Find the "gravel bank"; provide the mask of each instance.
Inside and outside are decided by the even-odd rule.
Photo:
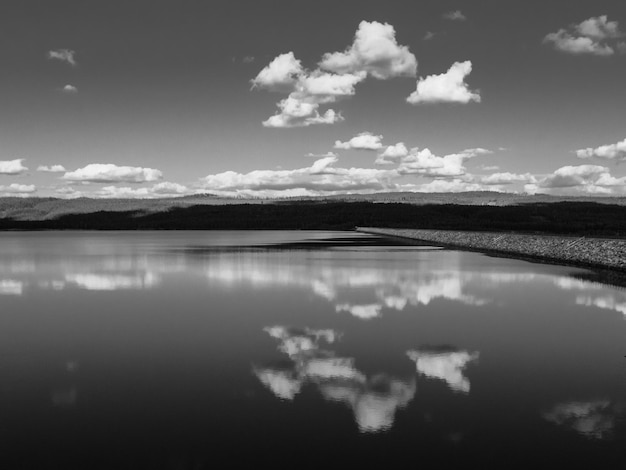
[[[626,240],[552,236],[483,232],[449,231],[402,229],[391,229],[358,227],[357,231],[381,235],[405,238],[428,242],[438,245],[457,247],[473,250],[499,253],[504,255],[538,259],[555,263],[615,270],[626,272]]]

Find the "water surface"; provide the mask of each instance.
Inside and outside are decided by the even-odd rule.
[[[562,467],[621,468],[626,448],[626,290],[595,282],[590,272],[432,247],[402,244],[374,236],[344,232],[82,232],[0,233],[0,468],[211,468],[223,457],[233,464],[288,466],[423,465],[478,464],[483,468],[509,468],[540,463]]]

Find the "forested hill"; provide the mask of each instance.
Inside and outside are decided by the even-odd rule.
[[[397,192],[354,195],[346,195],[273,199],[222,197],[211,194],[202,194],[179,197],[156,199],[101,199],[85,198],[67,199],[34,197],[24,198],[8,197],[0,198],[0,219],[27,220],[38,220],[55,219],[65,215],[84,214],[99,212],[120,212],[157,213],[176,208],[187,208],[197,205],[247,205],[359,202],[392,203],[419,205],[439,205],[443,204],[509,206],[514,205],[564,202],[597,203],[617,205],[626,205],[626,198],[610,197],[562,197],[546,195],[531,195],[483,191],[479,192],[445,193],[425,193]]]
[[[434,204],[421,205],[393,203],[351,202],[298,202],[294,203],[209,205],[194,205],[164,208],[160,210],[137,210],[116,211],[106,210],[86,213],[66,214],[42,220],[21,220],[9,217],[0,219],[0,229],[36,230],[49,229],[103,230],[214,229],[320,229],[349,230],[357,226],[462,230],[531,232],[593,236],[626,237],[626,206],[583,202],[538,203],[509,206],[478,205]]]

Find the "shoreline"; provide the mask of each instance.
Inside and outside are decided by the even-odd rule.
[[[441,246],[480,252],[501,256],[586,268],[605,270],[615,273],[626,274],[626,239],[577,237],[491,232],[408,229],[392,229],[368,227],[355,227],[357,232],[407,239],[431,243]]]

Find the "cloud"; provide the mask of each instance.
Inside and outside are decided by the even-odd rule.
[[[341,74],[365,72],[377,79],[386,79],[402,76],[415,76],[417,69],[417,60],[407,47],[399,45],[396,40],[394,27],[387,23],[361,21],[356,32],[353,43],[343,52],[325,53],[319,64],[320,68]]]
[[[4,161],[0,161],[0,174],[5,175],[16,175],[24,173],[29,170],[22,163],[25,159],[13,159],[15,160]]]
[[[28,197],[33,195],[37,190],[36,185],[27,185],[13,183],[9,185],[0,185],[0,197]]]
[[[316,124],[333,124],[344,120],[343,116],[331,109],[329,109],[321,115],[318,111],[319,104],[315,103],[307,103],[291,96],[289,98],[280,101],[277,106],[281,109],[279,113],[270,117],[262,123],[264,127],[280,128],[306,127]]]
[[[596,165],[581,165],[577,166],[565,166],[558,169],[551,175],[547,176],[539,182],[539,187],[550,188],[556,188],[577,186],[591,183],[596,181],[604,174],[608,172],[608,168]]]
[[[581,159],[592,158],[594,157],[602,159],[622,161],[626,161],[626,139],[614,144],[603,145],[596,148],[589,148],[576,150],[576,156]]]
[[[316,160],[310,167],[288,170],[255,170],[248,173],[240,173],[229,171],[217,174],[209,175],[201,179],[201,187],[216,193],[229,194],[252,194],[274,196],[314,195],[348,191],[373,191],[393,188],[392,179],[398,176],[394,170],[384,170],[365,168],[342,168],[333,166],[339,159],[333,155]]]
[[[490,175],[478,178],[480,183],[486,185],[506,185],[516,183],[529,183],[535,181],[535,177],[529,173],[522,174],[518,174],[507,172],[500,173],[494,173]]]
[[[596,17],[592,17],[575,26],[576,31],[583,36],[598,39],[619,38],[624,35],[619,30],[619,25],[617,21],[608,21],[607,15],[603,15]]]
[[[48,59],[58,60],[69,64],[75,67],[77,64],[75,60],[75,51],[68,49],[58,49],[56,50],[50,50],[47,55]]]
[[[253,87],[263,88],[272,91],[290,91],[296,83],[299,77],[303,72],[301,61],[296,59],[293,52],[289,52],[280,55],[275,58],[267,66],[263,68],[255,78],[251,80]]]
[[[423,40],[428,41],[433,39],[437,34],[433,32],[429,31],[424,35]]]
[[[5,194],[25,194],[32,193],[36,191],[36,187],[33,185],[26,185],[13,183],[7,186],[5,185],[0,185],[0,193]]]
[[[244,56],[242,60],[243,63],[247,64],[252,63],[255,61],[255,57],[253,56]]]
[[[417,192],[432,193],[453,193],[473,191],[483,191],[487,189],[481,184],[458,178],[452,179],[436,179],[428,183],[422,184],[416,187],[411,187],[411,189]]]
[[[596,17],[592,17],[583,21],[579,24],[572,24],[566,29],[560,29],[556,32],[547,34],[543,41],[546,44],[552,44],[555,50],[571,54],[588,54],[607,57],[613,55],[616,47],[620,49],[620,43],[616,43],[616,39],[625,36],[619,29],[618,21],[609,21],[606,15]]]
[[[72,85],[68,84],[67,84],[61,90],[63,93],[72,94],[78,93],[78,88]]]
[[[579,165],[577,166],[565,166],[558,169],[551,174],[537,178],[535,182],[525,185],[526,192],[533,193],[542,192],[562,194],[604,194],[608,195],[613,194],[626,194],[626,177],[617,178],[612,176],[608,168],[596,165]]]
[[[369,150],[377,150],[382,148],[382,135],[375,135],[369,132],[362,132],[345,143],[338,140],[335,142],[334,147],[336,149]]]
[[[280,101],[277,105],[280,111],[263,122],[264,127],[284,128],[297,127],[305,127],[316,124],[332,124],[342,121],[343,117],[333,109],[329,109],[321,115],[318,108],[322,104],[333,103],[339,99],[355,95],[355,85],[365,78],[365,73],[339,75],[316,71],[310,73],[302,71],[292,86],[294,90],[290,93],[288,97]]]
[[[396,143],[398,144],[387,146],[386,148],[377,158],[375,162],[377,164],[391,164],[396,162],[397,160],[407,156],[409,151],[403,142]]]
[[[338,154],[334,153],[335,152],[328,151],[327,153],[321,154],[309,153],[304,156],[308,157],[312,157],[318,159],[326,158],[330,157],[333,158],[338,159]]]
[[[162,172],[158,170],[150,168],[123,166],[118,166],[114,164],[89,164],[86,166],[64,174],[62,178],[71,181],[79,181],[100,183],[117,182],[139,183],[156,181],[162,179]]]
[[[464,166],[465,161],[476,156],[491,153],[490,151],[482,148],[471,149],[467,149],[459,153],[446,155],[441,157],[434,154],[427,148],[420,150],[417,148],[412,148],[408,155],[402,159],[398,168],[398,172],[402,174],[418,174],[435,177],[449,177],[460,176],[464,174],[466,170]]]
[[[464,81],[466,76],[470,74],[472,70],[472,64],[470,60],[463,62],[456,62],[451,66],[447,72],[437,75],[430,75],[425,78],[421,77],[418,79],[416,90],[407,97],[407,102],[414,105],[428,103],[460,103],[465,104],[473,101],[480,102],[481,98],[478,91],[471,91],[468,86]]]
[[[49,165],[51,166],[40,165],[37,169],[37,171],[44,172],[48,172],[52,173],[59,172],[65,172],[67,171],[63,165]]]
[[[407,47],[398,45],[395,38],[395,31],[392,25],[364,21],[360,23],[353,44],[344,52],[327,53],[323,57],[317,69],[311,71],[304,68],[293,52],[284,53],[274,59],[251,81],[253,88],[290,93],[287,97],[277,103],[278,112],[263,122],[264,127],[282,128],[305,127],[318,124],[333,124],[344,120],[341,114],[333,109],[320,110],[320,105],[329,104],[354,95],[356,85],[361,82],[369,75],[379,79],[386,79],[399,76],[415,76],[417,64],[415,57],[409,52]]]
[[[316,124],[331,124],[342,121],[343,117],[332,109],[328,109],[321,115],[319,109],[321,104],[332,103],[341,98],[355,95],[355,85],[365,78],[365,73],[336,75],[318,70],[311,72],[303,69],[300,61],[295,58],[293,51],[278,56],[252,80],[253,88],[260,88],[272,91],[289,92],[288,97],[280,101],[277,105],[280,111],[263,122],[264,127],[280,128],[305,127]]]
[[[199,191],[190,189],[183,185],[177,183],[167,182],[161,182],[150,187],[134,188],[129,187],[107,186],[91,194],[92,195],[99,198],[113,198],[136,199],[150,199],[166,197],[171,197],[194,194]]]
[[[451,389],[458,392],[469,393],[470,389],[470,382],[462,373],[469,363],[476,361],[479,357],[479,352],[470,352],[462,350],[426,350],[407,351],[407,356],[416,363],[417,372],[428,377],[442,380],[446,382]]]
[[[459,10],[454,10],[456,11],[451,11],[444,14],[442,18],[453,21],[466,21],[467,17]]]

